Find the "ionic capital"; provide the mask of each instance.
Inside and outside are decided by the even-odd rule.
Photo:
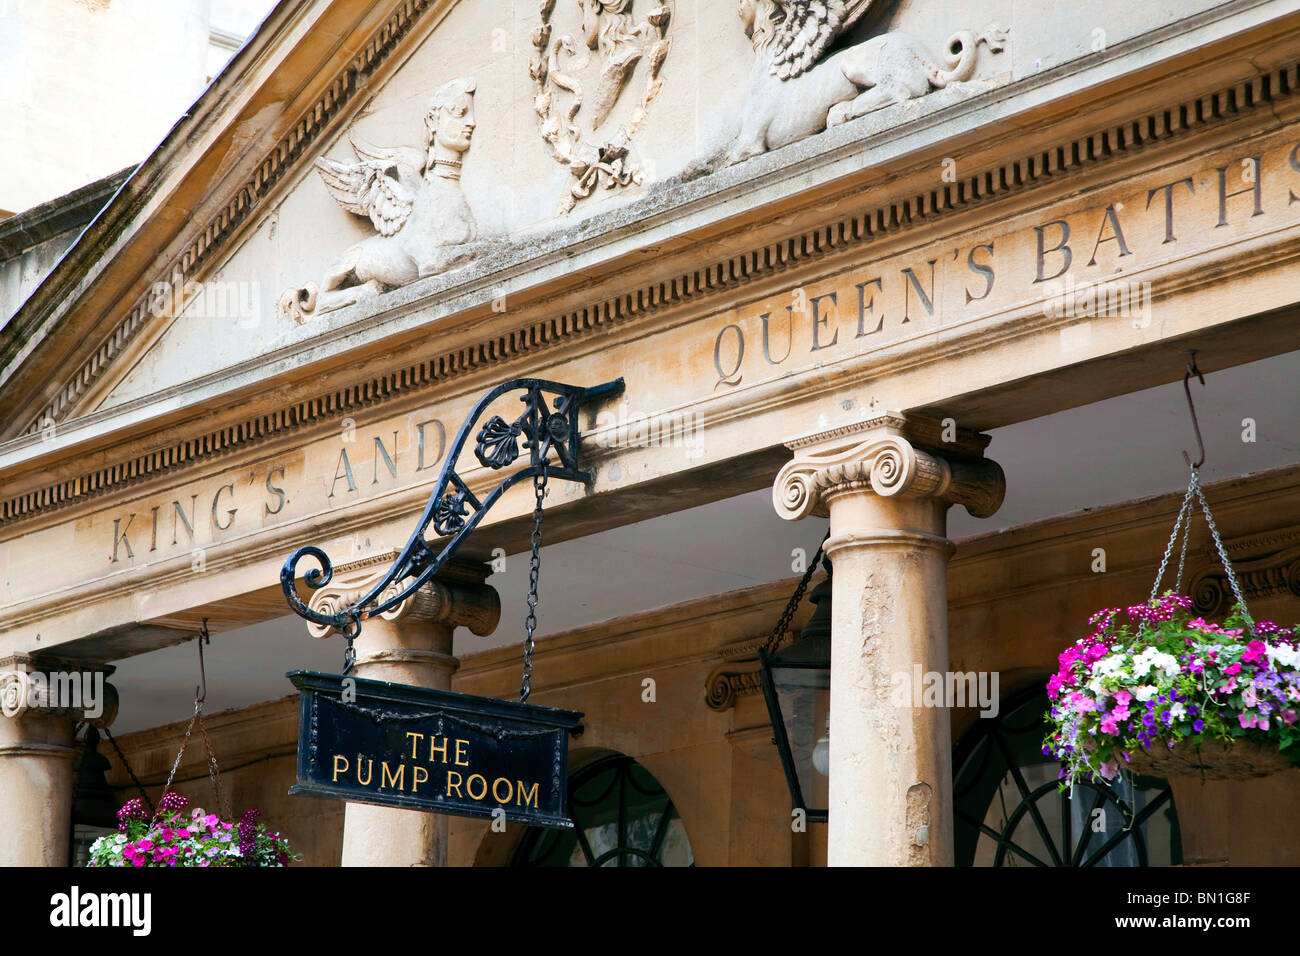
[[[89,722],[100,728],[110,726],[117,714],[119,703],[117,689],[106,681],[116,668],[107,664],[17,653],[0,659],[0,715],[17,720],[25,715],[63,717]]]
[[[495,589],[483,582],[487,572],[474,562],[451,561],[433,579],[398,604],[375,617],[390,622],[417,622],[441,624],[448,627],[465,626],[478,636],[486,636],[494,630],[500,618],[500,600]],[[335,568],[332,582],[314,593],[308,603],[312,611],[331,615],[356,603],[381,581],[398,557],[399,551],[390,552],[343,564]],[[333,627],[308,622],[309,634],[324,639],[334,633]],[[381,604],[400,593],[399,583],[392,583],[377,598]]]
[[[865,421],[805,436],[786,443],[796,456],[778,473],[773,490],[774,506],[781,517],[792,521],[812,514],[827,515],[827,502],[836,495],[856,492],[891,497],[933,498],[962,505],[975,517],[990,517],[1001,505],[1005,491],[1005,478],[998,464],[981,456],[988,437],[939,422],[891,411]]]

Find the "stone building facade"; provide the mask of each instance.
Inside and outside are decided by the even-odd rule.
[[[285,0],[0,329],[0,659],[12,668],[106,672],[120,699],[114,740],[155,797],[183,744],[198,666],[192,638],[207,627],[208,728],[233,805],[262,807],[313,864],[502,865],[646,861],[703,865],[950,865],[1062,860],[1050,837],[1074,819],[1041,752],[1043,683],[1097,608],[1140,603],[1149,591],[1188,477],[1180,452],[1196,448],[1182,384],[1194,348],[1206,492],[1257,617],[1300,620],[1300,434],[1295,427],[1300,154],[1300,18],[1282,1],[1109,4],[1079,9],[1011,2],[748,0],[551,0],[507,5],[477,0]],[[287,555],[310,543],[331,555],[339,594],[364,593],[407,543],[469,410],[498,383],[537,378],[589,388],[622,377],[623,392],[582,411],[582,458],[592,483],[551,482],[546,496],[532,701],[585,714],[569,758],[579,839],[469,819],[290,796],[299,723],[286,670],[339,670],[345,642],[289,613],[279,579]],[[366,624],[356,646],[358,675],[505,699],[518,695],[534,494],[517,486],[497,500],[424,596]],[[828,823],[796,819],[760,687],[757,655],[827,531],[831,638]],[[1139,836],[1118,840],[1108,863],[1293,864],[1300,858],[1295,772],[1180,791],[1152,779],[1117,796],[1131,809],[1159,804]],[[69,858],[82,714],[34,707],[0,726],[0,861],[59,865]],[[883,694],[894,673],[996,674],[995,707],[898,707]],[[1203,524],[1191,537],[1184,579],[1207,616],[1224,611],[1224,585]],[[198,802],[212,801],[202,748],[187,749],[176,779]],[[465,452],[456,467],[480,499],[502,478]],[[106,751],[119,798],[135,792],[121,758]],[[492,409],[513,420],[515,395]]]

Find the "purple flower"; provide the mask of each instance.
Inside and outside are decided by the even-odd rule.
[[[188,799],[174,791],[168,791],[161,796],[158,807],[160,813],[177,813],[185,809],[189,803]]]
[[[255,808],[250,808],[242,817],[238,828],[239,834],[239,848],[241,856],[250,856],[254,853],[257,833],[256,821],[261,812]]]

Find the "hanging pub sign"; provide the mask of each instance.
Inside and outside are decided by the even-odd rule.
[[[479,400],[451,443],[441,472],[409,541],[386,573],[346,607],[311,607],[298,592],[299,564],[306,557],[317,563],[300,576],[308,590],[319,590],[330,583],[334,567],[324,550],[307,544],[289,556],[281,570],[281,587],[290,608],[305,620],[337,630],[346,640],[343,676],[295,670],[287,675],[301,693],[297,782],[290,792],[324,795],[359,802],[458,815],[504,818],[526,824],[567,828],[567,735],[576,730],[582,714],[526,704],[531,691],[543,507],[549,479],[591,484],[592,475],[580,467],[579,414],[585,403],[622,393],[622,378],[589,389],[538,379],[517,379],[494,387]],[[355,642],[367,620],[397,608],[430,582],[509,487],[531,478],[535,499],[520,699],[517,703],[347,676],[356,662]],[[515,470],[480,498],[458,472],[460,457],[472,434],[477,462],[490,471]],[[500,398],[517,390],[524,407],[512,422],[494,413],[480,426],[479,421]],[[526,451],[526,465],[516,465]]]
[[[287,675],[300,692],[300,710],[297,779],[289,794],[310,794],[394,807],[463,816],[492,817],[502,810],[506,820],[528,825],[571,828],[567,814],[568,736],[578,728],[582,713],[385,682],[296,670]]]

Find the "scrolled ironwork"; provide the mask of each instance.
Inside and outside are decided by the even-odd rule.
[[[361,631],[362,622],[400,604],[435,576],[498,500],[514,484],[540,476],[589,484],[592,476],[579,468],[579,413],[585,402],[620,394],[624,386],[622,378],[587,389],[539,379],[518,379],[496,386],[479,400],[452,442],[437,483],[408,542],[386,574],[353,603],[326,614],[310,608],[297,591],[298,566],[304,558],[312,558],[318,566],[308,568],[301,577],[311,592],[328,585],[333,576],[333,564],[323,549],[309,544],[296,550],[286,560],[280,573],[282,590],[291,609],[301,617],[316,624],[335,628],[348,639],[347,664],[353,659],[352,643]],[[455,469],[459,457],[483,414],[498,398],[512,391],[522,391],[523,411],[511,425],[495,415],[477,431],[475,455],[484,466],[496,470],[514,462],[521,453],[515,438],[522,437],[529,463],[508,476],[480,501]],[[425,536],[431,526],[439,538],[450,538],[439,548],[434,548]]]

